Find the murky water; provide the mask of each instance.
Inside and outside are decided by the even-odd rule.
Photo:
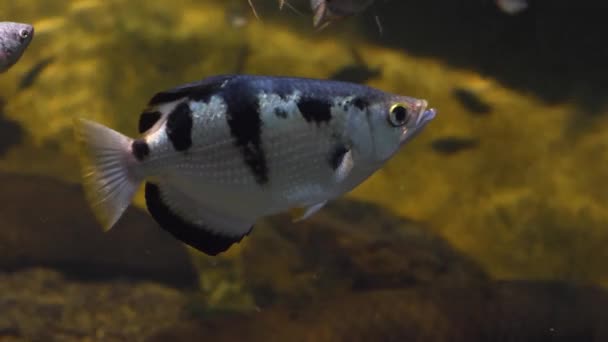
[[[605,42],[607,4],[589,1],[529,1],[529,8],[514,16],[500,11],[493,1],[380,1],[367,11],[314,32],[308,1],[289,1],[301,14],[268,0],[253,1],[262,20],[255,20],[246,0],[100,1],[41,0],[0,2],[0,19],[34,23],[36,37],[19,62],[0,77],[0,316],[0,341],[233,341],[608,341],[608,247],[608,165],[607,46]],[[381,170],[354,191],[303,222],[295,224],[282,214],[259,222],[250,236],[222,255],[212,258],[186,247],[159,228],[146,212],[142,193],[114,230],[104,234],[91,214],[82,193],[71,121],[78,116],[99,121],[134,137],[140,111],[154,92],[223,72],[344,79],[427,100],[440,112],[436,119]]]

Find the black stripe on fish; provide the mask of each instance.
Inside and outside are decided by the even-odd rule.
[[[135,140],[134,140],[131,147],[133,155],[134,155],[137,160],[141,161],[145,159],[149,154],[150,150],[149,146],[145,140],[141,139],[137,139]]]
[[[220,75],[187,84],[155,94],[149,101],[148,105],[151,106],[157,105],[163,103],[172,102],[184,98],[196,101],[201,101],[206,102],[221,89],[225,82],[234,77],[234,75]]]
[[[141,113],[138,125],[138,129],[139,133],[143,133],[150,129],[161,117],[162,115],[159,111],[147,112],[149,111],[145,111]]]
[[[329,158],[328,157],[329,164],[334,171],[337,170],[342,163],[345,156],[348,151],[347,147],[342,144],[337,144],[332,150],[330,153]]]
[[[168,205],[163,201],[159,187],[155,183],[146,182],[145,189],[145,195],[147,208],[151,215],[159,224],[164,229],[174,236],[174,237],[208,255],[216,255],[227,250],[232,244],[240,242],[244,236],[248,235],[253,227],[251,227],[244,235],[237,237],[231,237],[219,235],[209,230],[203,226],[195,225],[184,220],[178,214],[174,213]]]
[[[304,118],[308,122],[314,122],[318,124],[330,121],[332,117],[331,114],[331,104],[329,101],[307,97],[302,97],[297,101],[297,105],[300,112]]]
[[[226,119],[232,136],[235,140],[235,144],[241,151],[244,161],[250,169],[257,183],[261,185],[268,183],[268,170],[265,153],[261,142],[262,124],[258,99],[254,94],[252,89],[243,84],[235,84],[229,91],[225,91],[223,95],[227,108]]]
[[[193,122],[192,114],[188,102],[182,102],[174,108],[172,112],[168,116],[166,126],[166,133],[176,151],[184,151],[190,148],[192,144],[192,138],[191,138]]]
[[[369,105],[369,102],[366,100],[360,97],[356,97],[352,100],[352,104],[360,110],[362,111],[366,109]]]

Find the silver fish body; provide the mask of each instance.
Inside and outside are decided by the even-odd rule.
[[[23,53],[29,45],[34,35],[34,29],[32,25],[22,23],[10,22],[0,22],[0,74],[6,71],[20,59]]]
[[[257,219],[296,208],[306,209],[300,220],[309,217],[327,202],[351,190],[380,168],[408,140],[422,129],[435,115],[424,100],[390,94],[365,86],[341,82],[298,78],[236,75],[214,77],[157,94],[151,100],[140,121],[141,138],[131,139],[98,124],[82,121],[78,126],[80,140],[85,145],[85,188],[99,219],[108,230],[114,224],[128,204],[139,183],[146,180],[146,199],[148,210],[161,226],[179,239],[208,254],[218,254],[247,235]]]

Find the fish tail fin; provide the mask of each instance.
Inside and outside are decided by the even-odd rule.
[[[137,165],[137,161],[131,152],[132,139],[120,133],[98,123],[82,119],[75,119],[74,123],[76,138],[80,150],[84,191],[90,206],[105,231],[109,230],[122,215],[131,202],[134,195],[143,179],[134,172]]]

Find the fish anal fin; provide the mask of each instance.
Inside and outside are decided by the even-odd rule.
[[[208,255],[216,255],[229,249],[233,244],[241,241],[253,229],[253,222],[213,211],[200,205],[177,189],[166,185],[147,182],[145,188],[146,203],[149,212],[162,228],[181,241]]]

